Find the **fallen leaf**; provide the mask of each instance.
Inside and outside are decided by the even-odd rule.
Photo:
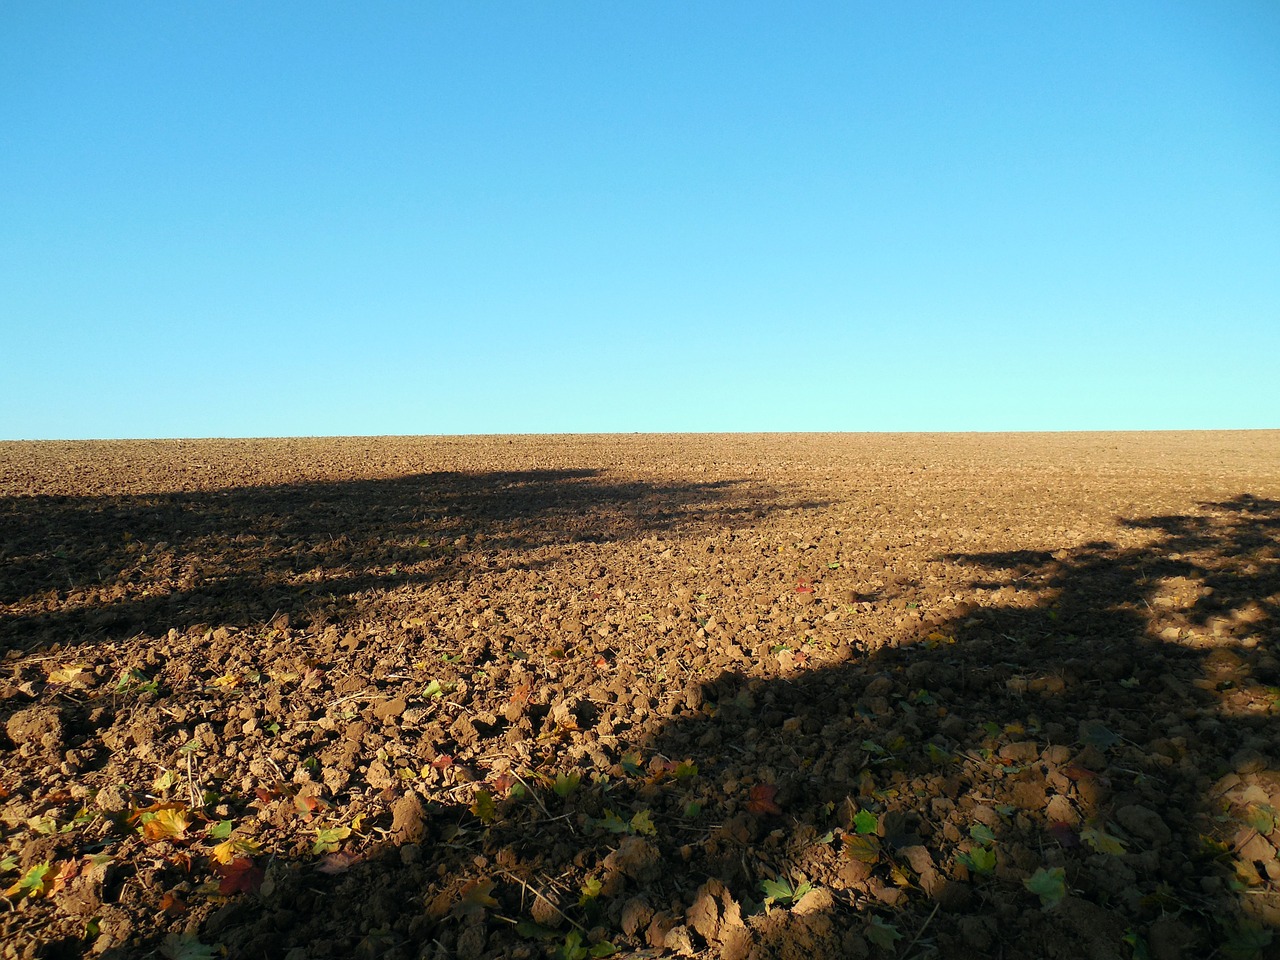
[[[74,682],[87,672],[87,667],[83,665],[69,665],[54,669],[48,675],[47,679],[50,684],[69,684]]]
[[[467,882],[462,888],[460,898],[453,908],[453,912],[457,915],[470,915],[479,913],[488,908],[496,907],[499,903],[491,895],[494,885],[494,881],[484,880]]]
[[[226,864],[217,864],[214,869],[220,877],[219,890],[220,895],[227,896],[242,892],[252,893],[257,891],[262,884],[265,874],[263,868],[257,866],[251,858],[237,858]]]
[[[1048,831],[1061,846],[1068,849],[1079,846],[1081,839],[1070,824],[1062,821],[1053,821],[1048,826]]]
[[[170,917],[176,917],[181,915],[188,911],[188,905],[174,892],[170,891],[163,894],[160,903],[160,910]]]
[[[632,830],[637,834],[652,836],[656,835],[657,831],[655,826],[651,818],[650,812],[646,809],[638,812],[631,818],[630,825]]]
[[[348,838],[351,833],[351,828],[344,826],[321,828],[316,829],[316,838],[312,848],[312,854],[320,854],[336,851],[340,842]]]
[[[212,849],[212,857],[219,864],[231,864],[239,854],[255,855],[260,851],[260,845],[257,841],[246,838],[234,838],[215,845]]]
[[[492,823],[496,815],[496,809],[492,795],[484,790],[477,790],[469,811],[480,819],[482,823],[488,824]]]
[[[862,836],[854,834],[845,834],[843,838],[843,848],[850,859],[867,864],[873,864],[878,861],[881,853],[881,847],[878,837],[871,835]]]
[[[336,875],[344,873],[361,858],[356,855],[340,851],[336,851],[325,855],[315,866],[316,871],[329,875]]]
[[[175,840],[183,839],[190,824],[190,820],[185,809],[178,809],[171,808],[159,810],[142,818],[142,831],[145,838],[154,841],[170,839]]]
[[[34,899],[44,895],[47,889],[46,885],[53,881],[48,876],[51,864],[47,861],[32,866],[15,882],[4,890],[3,897],[12,898],[28,897]]]
[[[1107,834],[1104,829],[1098,827],[1090,826],[1080,832],[1080,839],[1089,845],[1095,852],[1110,855],[1123,855],[1126,851],[1125,843],[1117,837]]]
[[[873,915],[867,930],[867,939],[880,948],[886,951],[893,950],[895,942],[902,939],[903,935],[897,930],[896,926],[887,922]]]
[[[970,836],[979,843],[989,846],[995,843],[996,839],[994,834],[990,827],[984,824],[978,823],[971,825],[969,830]]]
[[[1066,897],[1065,869],[1061,867],[1055,867],[1050,869],[1038,868],[1031,877],[1024,879],[1023,883],[1027,890],[1037,895],[1045,908],[1052,908],[1062,901]]]
[[[775,800],[779,788],[772,784],[759,784],[752,787],[749,792],[747,810],[751,813],[758,816],[769,814],[781,814],[782,810]]]
[[[78,875],[80,867],[79,861],[73,859],[64,862],[56,874],[49,883],[47,895],[53,895],[64,889],[68,882]]]
[[[294,801],[296,811],[309,821],[316,812],[332,808],[332,804],[322,798],[313,795],[297,796]]]

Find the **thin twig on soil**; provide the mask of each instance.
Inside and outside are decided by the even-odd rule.
[[[186,756],[188,784],[190,803],[191,809],[196,809],[198,805],[197,800],[197,794],[194,783],[192,754],[189,751]]]
[[[921,938],[941,906],[941,902],[937,900],[933,909],[903,952],[904,957],[908,956],[915,945]]]
[[[548,809],[537,794],[513,767],[511,773],[522,785],[542,811],[548,820],[557,819],[552,817]],[[571,823],[569,825],[571,833],[576,833]]]
[[[513,874],[506,870],[499,868],[499,872],[510,880],[520,884],[525,893],[543,901],[559,916],[584,935],[587,933],[586,929],[567,915],[549,898],[534,885]]]

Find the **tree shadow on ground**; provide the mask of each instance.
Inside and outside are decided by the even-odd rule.
[[[243,851],[256,882],[192,924],[192,932],[240,957],[557,957],[579,960],[611,938],[631,956],[1123,958],[1276,957],[1280,912],[1280,756],[1274,735],[1280,704],[1276,609],[1280,598],[1280,503],[1242,495],[1190,513],[1121,521],[1152,538],[1140,547],[1099,542],[1061,549],[938,556],[928,579],[858,597],[829,646],[818,626],[847,606],[816,581],[797,588],[797,641],[752,634],[729,617],[715,625],[683,600],[691,669],[677,678],[641,669],[601,686],[589,678],[594,665],[549,657],[549,690],[539,698],[512,681],[502,703],[446,710],[447,697],[419,724],[404,705],[352,696],[298,722],[299,778],[283,776],[251,804],[264,832],[309,824],[306,840],[268,860]],[[546,496],[535,542],[562,544],[609,529],[584,511],[612,504],[622,530],[654,529],[641,515],[662,503],[676,521],[725,522],[724,488],[687,491],[685,502],[617,494],[578,503],[560,528]],[[320,830],[347,828],[325,817],[327,786],[300,771],[339,767],[345,743],[378,755],[360,774],[381,794],[363,805],[376,844],[360,860],[325,851]],[[907,622],[889,635],[859,634],[855,613],[887,606]],[[523,522],[527,512],[490,505],[486,535]],[[485,669],[506,665],[516,651],[495,642]],[[224,741],[252,743],[234,718],[221,730]],[[390,755],[392,741],[407,745],[408,758]],[[730,509],[761,510],[751,499]]]
[[[779,877],[831,891],[758,922],[751,933],[759,954],[840,956],[882,952],[896,956],[1121,957],[1277,956],[1272,930],[1280,926],[1280,791],[1278,621],[1280,598],[1280,502],[1246,496],[1201,506],[1202,513],[1123,521],[1156,536],[1141,549],[1097,543],[1056,551],[949,555],[946,561],[970,572],[960,616],[930,621],[870,656],[832,668],[766,682],[725,677],[715,688],[718,709],[710,723],[673,723],[654,742],[662,754],[697,757],[702,775],[738,784],[739,806],[692,858],[696,870],[716,879],[685,919],[716,950],[732,945],[724,904],[762,899],[762,883]],[[779,812],[752,813],[752,783],[768,783]]]
[[[231,943],[265,943],[264,955],[287,955],[291,945],[341,956],[582,956],[593,941],[621,936],[633,951],[731,957],[1203,957],[1275,957],[1280,912],[1280,758],[1274,730],[1280,710],[1276,612],[1280,589],[1279,503],[1242,496],[1191,515],[1135,519],[1126,524],[1155,534],[1142,548],[1095,543],[1055,551],[952,555],[944,558],[964,579],[960,612],[932,619],[921,583],[918,626],[807,670],[789,649],[694,686],[636,750],[583,729],[608,730],[627,694],[547,710],[522,768],[457,788],[457,805],[401,799],[382,850],[335,879],[277,863],[267,895],[228,907],[207,929]],[[338,919],[324,913],[338,901],[351,912]]]
[[[361,601],[400,588],[422,587],[441,579],[486,575],[500,568],[532,568],[554,559],[562,548],[656,534],[702,523],[736,524],[765,514],[780,502],[776,491],[740,482],[664,483],[613,480],[596,470],[541,470],[476,473],[438,472],[391,479],[231,488],[220,491],[78,497],[22,496],[0,498],[0,554],[6,574],[0,581],[0,649],[33,649],[57,642],[62,645],[201,627],[242,628],[284,614],[313,627],[351,615]]]

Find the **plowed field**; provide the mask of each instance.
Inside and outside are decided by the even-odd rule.
[[[507,958],[616,956],[962,958],[1280,957],[1280,432],[1168,434],[515,437],[0,444],[0,868],[1,957]]]

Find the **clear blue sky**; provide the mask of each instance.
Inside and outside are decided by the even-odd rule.
[[[1058,3],[510,2],[498,3],[4,3],[0,19],[0,438],[39,438],[640,431],[1104,429],[1280,427],[1280,5],[1272,1]]]

